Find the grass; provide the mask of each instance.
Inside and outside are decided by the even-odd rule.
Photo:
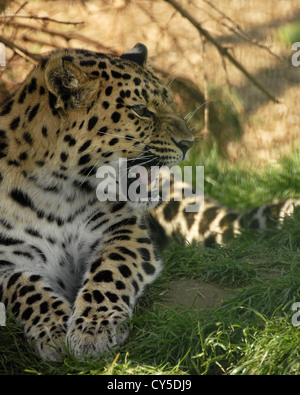
[[[285,44],[289,47],[295,42],[299,42],[300,40],[300,26],[299,22],[292,22],[294,23],[289,23],[279,28],[275,36],[275,38],[279,41]]]
[[[270,165],[260,171],[252,165],[246,164],[240,165],[236,164],[232,164],[218,156],[218,150],[214,145],[213,147],[202,145],[202,150],[194,149],[189,158],[183,165],[200,165],[204,166],[205,176],[204,185],[205,195],[216,199],[232,209],[236,209],[245,210],[271,201],[277,199],[282,200],[288,198],[300,196],[300,174],[299,170],[300,156],[300,150],[295,149],[293,153],[289,156],[281,156],[275,165]]]
[[[83,375],[180,374],[184,375],[191,374],[269,374],[300,374],[300,330],[292,324],[293,303],[300,301],[300,267],[299,260],[300,248],[300,215],[296,213],[295,218],[288,218],[280,229],[271,229],[254,233],[248,231],[225,247],[207,248],[192,244],[185,248],[173,246],[162,254],[165,264],[163,273],[141,298],[132,321],[132,330],[130,336],[121,348],[98,358],[90,358],[79,362],[69,354],[62,363],[42,363],[29,348],[18,328],[9,320],[6,327],[0,327],[0,374],[66,374]],[[300,194],[300,155],[296,150],[292,156],[281,158],[276,166],[270,166],[263,170],[246,169],[222,163],[216,160],[215,151],[211,150],[210,154],[205,156],[205,184],[206,192],[229,206],[245,209],[276,198],[294,197]],[[201,312],[195,308],[177,309],[168,305],[164,299],[164,292],[176,278],[194,279],[200,282],[210,282],[230,290],[230,297],[213,309]],[[198,153],[198,164],[204,159]]]

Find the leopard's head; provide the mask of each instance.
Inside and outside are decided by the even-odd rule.
[[[87,185],[100,167],[109,165],[117,168],[121,158],[127,160],[128,167],[141,166],[149,170],[152,166],[172,166],[182,161],[193,142],[193,137],[184,119],[179,116],[174,107],[172,97],[162,82],[155,76],[147,65],[147,48],[142,44],[136,44],[131,50],[120,56],[110,55],[83,50],[68,49],[54,52],[42,62],[39,68],[43,76],[43,83],[47,89],[46,95],[49,118],[45,117],[40,121],[36,119],[37,128],[44,126],[37,123],[47,121],[46,129],[49,133],[49,141],[54,141],[55,147],[52,162],[66,174],[70,173],[80,179]],[[150,185],[151,181],[143,180]]]
[[[147,166],[154,165],[164,165],[171,166],[181,161],[193,142],[193,137],[184,120],[175,111],[172,98],[164,85],[147,67],[147,48],[142,44],[136,44],[132,49],[119,57],[114,55],[109,55],[82,50],[68,50],[52,54],[44,66],[45,80],[49,91],[50,103],[54,113],[61,117],[62,124],[59,138],[64,145],[66,135],[70,135],[70,129],[74,138],[89,145],[84,151],[84,155],[90,155],[89,166],[95,164],[100,165],[119,158],[126,158],[136,163],[143,163]],[[78,152],[79,142],[74,149]],[[76,127],[72,126],[76,121]]]

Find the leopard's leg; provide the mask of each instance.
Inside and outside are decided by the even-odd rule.
[[[132,225],[127,225],[105,236],[101,249],[94,260],[90,262],[88,270],[85,275],[83,286],[77,296],[74,306],[74,311],[69,321],[67,337],[72,351],[77,358],[86,355],[99,355],[124,341],[129,333],[128,319],[132,314],[137,299],[142,293],[146,285],[155,279],[161,268],[161,262],[156,255],[147,230],[139,223]]]
[[[45,279],[41,276],[27,271],[13,270],[8,270],[0,274],[0,301],[5,304],[8,314],[12,314],[16,323],[20,324],[24,329],[25,336],[32,345],[34,349],[40,356],[43,360],[54,361],[61,359],[65,349],[65,342],[67,323],[70,313],[70,307],[68,302],[53,292]]]

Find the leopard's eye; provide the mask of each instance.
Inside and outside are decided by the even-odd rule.
[[[131,109],[135,112],[138,117],[143,118],[151,118],[153,116],[153,112],[149,111],[146,106],[142,104],[138,104],[140,105],[135,105],[131,106]]]

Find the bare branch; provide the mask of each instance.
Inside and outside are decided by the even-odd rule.
[[[207,138],[209,135],[209,100],[208,81],[206,69],[206,51],[205,47],[206,41],[202,36],[200,36],[202,44],[202,61],[203,65],[202,69],[203,69],[204,90],[204,105],[205,103],[204,112],[204,128],[203,133]]]
[[[100,50],[105,51],[109,51],[113,53],[117,53],[110,48],[102,44],[101,44],[97,41],[76,33],[67,33],[49,29],[45,27],[41,26],[36,26],[27,24],[17,23],[13,22],[15,23],[10,22],[9,25],[13,24],[14,27],[37,31],[49,34],[57,37],[61,37],[63,38],[68,42],[71,40],[78,40],[86,43]]]
[[[25,2],[21,4],[21,5],[16,11],[14,15],[10,16],[10,18],[5,22],[4,23],[1,27],[1,30],[3,30],[3,29],[13,18],[15,16],[27,5],[29,1],[26,0]]]
[[[13,50],[16,53],[27,60],[36,65],[37,64],[40,57],[39,55],[30,53],[27,51],[23,49],[11,41],[1,35],[0,36],[0,42],[1,42],[6,46]]]
[[[191,15],[174,0],[166,0],[164,1],[170,4],[184,17],[189,20],[192,25],[197,29],[199,33],[203,36],[216,47],[220,54],[225,57],[238,69],[260,90],[271,100],[276,103],[280,103],[279,99],[275,97],[264,87],[240,64],[230,53],[227,49],[223,47],[210,35],[208,31],[201,26],[192,15]]]
[[[46,22],[53,22],[61,24],[68,24],[75,25],[84,24],[84,22],[82,21],[78,22],[60,21],[52,18],[46,17],[40,17],[32,15],[0,15],[0,19],[11,18],[23,18],[39,20]]]
[[[260,42],[256,39],[244,31],[239,24],[234,21],[222,11],[209,1],[207,0],[202,0],[208,5],[215,10],[224,18],[230,22],[235,28],[233,28],[227,24],[221,21],[217,21],[220,23],[224,26],[243,40],[250,43],[251,44],[259,47],[266,50],[269,54],[282,61],[282,59],[275,53],[271,50],[269,46]]]

